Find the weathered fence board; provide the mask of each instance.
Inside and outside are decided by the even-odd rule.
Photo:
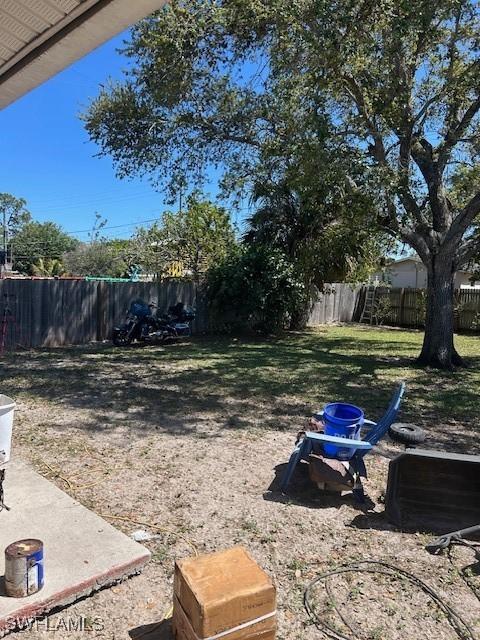
[[[413,289],[409,288],[403,289],[383,287],[378,287],[376,291],[373,318],[375,323],[388,325],[420,328],[424,328],[426,303],[426,291],[422,289]],[[454,330],[480,331],[480,290],[457,289],[454,295]]]
[[[480,290],[467,290],[463,289],[457,292],[456,301],[456,322],[458,329],[464,330],[473,329],[480,330]]]
[[[359,319],[360,302],[362,297],[362,287],[343,283],[333,283],[325,286],[312,308],[308,324],[309,326],[337,322],[351,322]]]
[[[374,311],[372,315],[372,321],[376,324],[422,328],[424,324],[426,297],[426,290],[409,288],[404,289],[385,287],[377,287],[375,294]],[[352,285],[340,283],[326,285],[313,306],[309,320],[309,326],[335,322],[359,322],[365,299],[366,287]],[[480,290],[459,289],[455,293],[455,330],[480,331]]]
[[[197,318],[192,326],[193,332],[205,331],[208,325],[205,306],[198,295],[194,282],[168,281],[157,283],[115,283],[75,280],[0,280],[0,345],[4,344],[6,349],[38,347],[52,347],[73,344],[81,344],[110,338],[114,325],[122,321],[132,300],[138,298],[157,304],[160,312],[165,312],[169,307],[180,301],[197,308]]]

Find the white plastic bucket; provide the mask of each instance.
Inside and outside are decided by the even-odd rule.
[[[8,462],[10,458],[14,413],[15,402],[7,396],[0,394],[0,464]]]

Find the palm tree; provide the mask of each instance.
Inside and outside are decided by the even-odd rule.
[[[36,276],[45,277],[50,277],[61,276],[65,274],[65,269],[61,261],[57,259],[47,258],[40,258],[31,266],[32,275]]]

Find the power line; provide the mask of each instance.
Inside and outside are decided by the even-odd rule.
[[[118,187],[114,187],[106,190],[85,194],[85,192],[78,194],[71,194],[62,198],[55,198],[53,201],[51,197],[43,198],[36,198],[32,200],[35,205],[42,205],[53,206],[70,203],[73,198],[77,199],[80,198],[80,202],[85,202],[81,199],[87,197],[87,203],[93,199],[103,199],[118,196]],[[129,196],[149,195],[144,190],[125,194]],[[158,195],[158,192],[152,192],[151,195]]]
[[[136,222],[119,225],[107,226],[103,227],[99,229],[99,234],[105,230],[122,228],[140,225],[159,221],[159,217],[151,219]],[[89,233],[96,230],[90,227],[90,229],[74,231],[65,231],[64,233],[71,235],[82,233]]]
[[[41,209],[43,213],[51,213],[60,212],[91,206],[114,204],[137,199],[143,199],[149,197],[154,197],[158,193],[148,193],[142,192],[134,193],[130,193],[123,196],[113,195],[116,191],[111,192],[107,191],[103,195],[101,192],[97,195],[93,195],[87,200],[79,200],[74,196],[64,200],[46,201],[43,205],[41,200],[33,200],[30,208]],[[249,211],[253,207],[244,206],[242,207],[231,207],[237,211]],[[71,204],[73,199],[76,204]],[[222,205],[224,206],[228,208],[228,205]]]
[[[46,250],[50,249],[54,250],[58,250],[58,245],[55,240],[47,240],[43,241],[37,241],[30,243],[25,243],[25,248],[32,252]],[[88,240],[90,241],[79,240],[82,244],[87,245],[101,244],[102,240],[127,240],[130,238],[119,238],[114,236],[104,238],[100,237],[96,240]],[[109,229],[116,229],[122,227],[132,226],[132,224],[142,224],[140,223],[134,223],[127,225],[120,225],[109,227]],[[14,239],[8,244],[15,250],[16,245]],[[144,223],[149,221],[141,221]],[[157,218],[152,220],[157,221]]]
[[[118,225],[110,225],[96,229],[93,226],[88,229],[72,231],[68,231],[62,230],[61,232],[67,235],[74,235],[82,233],[93,233],[97,232],[101,235],[105,230],[119,229],[122,228],[133,227],[149,223],[159,222],[159,218],[157,216],[156,218],[144,220]],[[55,242],[55,240],[34,240],[32,244],[47,244]],[[11,243],[15,243],[15,238],[13,238]]]
[[[36,240],[32,242],[25,241],[25,247],[30,251],[34,251],[43,250],[51,248],[55,250],[58,245],[57,240]],[[130,223],[122,225],[116,225],[99,229],[100,233],[106,230],[116,229],[134,226],[151,222],[157,222],[158,218],[147,220],[134,223]],[[80,241],[84,244],[94,244],[97,242],[101,242],[103,238],[100,236],[98,240]],[[69,235],[86,232],[91,233],[92,229],[74,232],[62,232]],[[16,246],[15,237],[8,243],[14,250]],[[122,240],[126,240],[129,238],[118,238],[114,237],[105,238],[108,240],[113,240],[117,239]]]
[[[140,200],[153,197],[149,194],[142,194],[138,195],[134,194],[129,194],[124,196],[118,197],[119,196],[102,199],[96,199],[89,201],[80,202],[76,204],[69,204],[49,206],[35,205],[31,207],[40,210],[44,213],[61,213],[65,211],[70,211],[84,208],[100,206],[109,206],[124,202],[129,202],[135,200]]]

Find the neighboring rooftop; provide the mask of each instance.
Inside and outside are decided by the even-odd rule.
[[[419,257],[415,255],[411,255],[402,258],[396,259],[391,259],[386,263],[385,268],[389,268],[395,265],[408,262],[412,262],[423,266],[423,263]],[[471,269],[459,269],[456,271],[463,273],[471,274],[475,273],[473,268]]]
[[[97,47],[135,22],[163,6],[166,0],[2,0],[0,7],[0,109],[6,106]]]

